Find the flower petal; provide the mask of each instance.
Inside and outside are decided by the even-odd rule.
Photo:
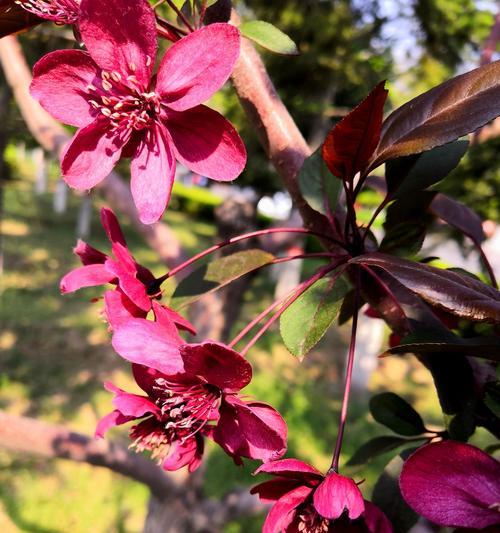
[[[134,417],[125,416],[117,410],[115,410],[101,418],[98,423],[95,432],[95,438],[104,438],[104,434],[111,428],[118,425],[122,425],[134,419]]]
[[[107,390],[114,393],[115,395],[112,402],[116,410],[125,416],[135,418],[133,419],[139,418],[149,413],[154,414],[160,413],[160,408],[146,397],[134,394],[128,393],[108,382],[104,384]]]
[[[178,339],[167,335],[164,328],[158,323],[143,319],[132,319],[117,327],[113,336],[112,344],[117,353],[125,359],[131,362],[147,366],[169,375],[174,375],[183,371],[183,362],[179,352]]]
[[[284,421],[277,411],[265,404],[256,402],[250,403],[244,403],[233,396],[225,396],[220,409],[220,419],[214,431],[213,438],[228,454],[232,456],[237,464],[241,463],[240,457],[245,457],[262,460],[264,462],[275,460],[282,456],[286,451],[286,442],[287,428]]]
[[[106,259],[105,268],[115,276],[118,278],[118,282],[120,288],[136,306],[145,311],[149,311],[151,308],[151,301],[146,292],[146,288],[134,275],[134,271],[131,272],[121,263],[116,262],[111,259]]]
[[[184,362],[184,367],[187,374],[195,375],[200,377],[207,381],[208,383],[226,391],[238,391],[250,383],[252,376],[252,368],[249,362],[237,352],[222,344],[208,341],[200,344],[184,344],[181,348],[181,355]]]
[[[166,53],[159,67],[156,87],[164,102],[172,109],[182,111],[196,106],[209,99],[228,79],[231,74],[240,50],[240,33],[238,29],[228,24],[222,23],[214,23],[194,32],[173,44]]]
[[[181,113],[170,111],[162,117],[164,123],[172,139],[175,156],[181,163],[194,172],[218,181],[231,181],[238,177],[244,169],[246,162],[246,150],[242,140],[232,125],[221,115],[215,111],[205,106],[200,106]]]
[[[121,290],[118,289],[114,290],[109,290],[104,293],[105,313],[107,319],[112,329],[115,329],[132,318],[145,318],[148,313],[137,307]]]
[[[184,330],[196,336],[196,330],[194,326],[186,319],[181,315],[169,307],[165,306],[153,301],[153,310],[157,319],[162,317],[162,316],[167,318],[169,322],[174,323],[177,328]]]
[[[93,84],[98,72],[98,67],[87,53],[79,50],[60,50],[45,55],[35,65],[33,71],[33,80],[30,87],[30,93],[54,118],[66,124],[83,128],[95,120],[95,111],[89,103],[90,96],[86,86]]]
[[[125,247],[127,246],[125,238],[118,220],[116,216],[112,210],[108,208],[104,207],[101,210],[100,215],[101,223],[105,231],[108,238],[112,244],[119,243]]]
[[[415,511],[438,525],[482,529],[500,522],[500,512],[494,506],[500,502],[500,462],[474,446],[451,441],[428,444],[418,449],[404,464],[400,479],[400,485],[403,496],[407,502]]]
[[[145,224],[151,224],[159,220],[168,204],[175,175],[175,163],[173,155],[161,127],[156,125],[154,129],[148,130],[131,161],[131,190],[135,204],[139,212],[140,220]]]
[[[139,387],[150,396],[154,396],[155,388],[153,388],[157,385],[156,380],[160,378],[164,377],[164,374],[156,370],[149,367],[132,363],[132,372],[135,380]]]
[[[303,485],[302,481],[282,478],[271,479],[253,487],[250,491],[251,494],[257,494],[262,502],[267,503],[271,503],[280,499],[283,495],[300,486]]]
[[[294,519],[295,509],[308,498],[313,489],[306,486],[301,486],[284,495],[271,509],[266,518],[263,528],[263,533],[280,533],[286,529]]]
[[[314,506],[318,513],[325,518],[332,519],[336,519],[340,517],[345,510],[347,510],[348,517],[353,520],[359,517],[364,511],[364,501],[361,492],[355,482],[350,478],[335,473],[331,473],[326,476],[324,480],[316,489],[313,496]]]
[[[324,476],[322,473],[310,465],[299,460],[288,458],[263,464],[255,472],[255,474],[262,473],[266,473],[288,478],[302,480],[306,482],[322,480]]]
[[[80,259],[83,265],[98,264],[104,264],[107,258],[105,254],[94,248],[82,240],[78,238],[77,244],[73,251]]]
[[[116,279],[114,275],[106,269],[103,264],[92,264],[79,267],[71,271],[63,277],[60,283],[60,290],[62,294],[73,292],[85,287],[97,286],[109,283]]]
[[[109,124],[107,120],[99,118],[90,124],[80,129],[66,148],[62,158],[61,168],[64,179],[71,187],[81,190],[88,190],[108,176],[121,156],[121,152],[124,141],[109,131]]]
[[[363,516],[365,524],[368,529],[370,533],[393,533],[393,527],[391,523],[383,511],[376,505],[369,501],[365,500],[365,511]]]
[[[183,442],[179,441],[176,441],[172,444],[168,454],[162,464],[163,469],[169,471],[175,471],[189,464],[188,470],[191,472],[195,471],[201,463],[204,447],[203,437],[200,435],[196,435]]]
[[[157,51],[156,24],[154,12],[146,0],[125,1],[121,0],[82,0],[79,27],[82,39],[94,61],[104,70],[109,72],[117,71],[125,81],[129,76],[136,76],[141,89],[147,90]]]

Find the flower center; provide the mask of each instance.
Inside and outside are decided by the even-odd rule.
[[[79,4],[74,0],[16,0],[17,5],[18,4],[24,9],[41,18],[47,19],[59,24],[73,24],[78,21],[79,9]]]
[[[329,529],[329,520],[324,518],[318,514],[316,510],[310,505],[307,505],[298,515],[298,521],[297,528],[300,533],[327,533]]]
[[[133,130],[141,130],[150,126],[160,111],[160,98],[156,92],[146,92],[141,89],[134,74],[129,75],[126,80],[122,80],[122,76],[116,71],[109,72],[101,71],[101,88],[91,84],[87,86],[90,97],[89,101],[90,105],[108,119],[112,130],[125,135],[130,135]],[[132,63],[129,70],[135,71],[135,67]]]
[[[182,384],[170,382],[164,378],[158,378],[156,382],[159,395],[156,403],[160,408],[165,429],[168,434],[172,434],[175,438],[183,440],[195,434],[210,421],[214,419],[214,411],[219,407],[221,392],[217,387],[199,382]]]

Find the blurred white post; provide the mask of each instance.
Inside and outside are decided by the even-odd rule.
[[[360,310],[358,321],[358,325],[356,343],[356,354],[352,380],[353,390],[362,392],[367,390],[370,378],[378,363],[377,357],[381,352],[384,335],[385,326],[383,320],[375,319],[368,317]]]
[[[87,238],[90,233],[91,220],[92,210],[92,201],[90,195],[86,195],[82,197],[82,199],[78,215],[76,233],[78,238]]]
[[[53,200],[53,208],[56,214],[61,214],[65,213],[67,205],[68,187],[62,179],[59,179],[57,182]]]
[[[40,195],[44,194],[47,190],[47,167],[44,152],[42,148],[38,147],[33,149],[31,153],[31,157],[35,168],[35,183],[34,190],[36,195]]]

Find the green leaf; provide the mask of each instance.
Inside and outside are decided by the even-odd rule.
[[[346,466],[354,466],[366,464],[374,458],[397,448],[407,443],[407,439],[401,437],[389,436],[380,436],[369,440],[360,447],[356,451],[346,464]]]
[[[278,54],[289,55],[297,55],[299,52],[297,47],[293,40],[280,30],[271,24],[263,21],[258,20],[256,21],[250,21],[242,23],[239,28],[243,36],[253,41],[266,49]]]
[[[280,332],[287,349],[295,356],[302,358],[310,351],[323,336],[328,328],[338,315],[344,297],[350,289],[349,284],[337,274],[332,276],[320,279],[299,297],[280,317]]]
[[[494,413],[496,417],[500,418],[500,380],[495,382],[490,382],[485,385],[485,393],[484,402],[489,409]]]
[[[408,457],[416,448],[411,448],[402,451],[399,455],[393,458],[387,465],[375,485],[372,496],[372,502],[382,509],[392,524],[394,529],[394,533],[407,533],[410,528],[416,523],[419,517],[408,505],[403,498],[401,492],[399,485],[399,478],[403,464]]]
[[[422,419],[412,406],[396,394],[391,392],[387,392],[372,397],[370,401],[370,411],[375,420],[401,435],[412,436],[420,435],[426,432],[426,430]]]
[[[204,294],[214,291],[236,279],[257,269],[272,262],[276,258],[271,254],[258,249],[252,249],[238,252],[215,260],[197,269],[181,281],[174,292],[171,303],[173,307],[178,308],[182,307],[196,300]]]
[[[335,178],[330,172],[322,157],[320,148],[305,161],[299,173],[298,178],[299,187],[302,195],[311,208],[327,216],[330,211],[334,213],[342,186],[341,180]]]
[[[468,141],[460,140],[433,149],[419,154],[400,158],[386,162],[386,181],[389,194],[393,194],[394,198],[408,196],[415,192],[424,190],[440,181],[445,177],[457,166],[464,155],[469,145]]]

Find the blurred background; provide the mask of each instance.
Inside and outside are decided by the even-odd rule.
[[[88,196],[73,194],[59,178],[58,164],[33,139],[20,114],[11,89],[0,71],[0,176],[1,256],[0,409],[10,414],[33,417],[92,436],[97,420],[111,409],[110,396],[101,385],[107,379],[124,388],[132,388],[128,365],[113,353],[101,312],[100,289],[91,289],[62,297],[57,286],[61,277],[79,263],[71,251],[78,236],[105,252],[109,248],[99,223],[99,208],[107,203],[98,192]],[[267,20],[283,30],[298,44],[302,55],[285,58],[261,51],[279,92],[312,148],[319,146],[329,129],[382,79],[387,79],[392,108],[450,77],[479,65],[499,9],[498,2],[482,0],[250,0],[236,3],[243,18]],[[37,533],[142,532],[148,511],[149,491],[145,486],[101,468],[59,459],[51,460],[0,449],[0,527],[3,532],[27,531]],[[247,169],[234,185],[223,187],[179,169],[171,203],[163,221],[172,232],[167,259],[171,264],[212,244],[217,239],[271,225],[301,225],[276,173],[271,166],[229,85],[210,102],[233,122],[244,138],[249,154]],[[285,349],[275,328],[248,353],[257,374],[247,392],[273,405],[284,415],[289,427],[289,454],[327,469],[336,430],[349,325],[331,330],[302,364]],[[388,433],[367,414],[370,395],[389,389],[410,400],[430,426],[442,427],[441,411],[428,373],[411,357],[376,359],[386,344],[388,332],[380,321],[363,316],[355,380],[356,387],[342,457],[344,463],[367,438]],[[212,334],[229,340],[262,309],[318,265],[311,262],[263,272],[207,298],[196,318]],[[500,268],[498,233],[500,202],[500,128],[493,126],[473,144],[462,162],[440,189],[467,204],[488,221],[489,248],[495,268]],[[210,446],[199,489],[209,498],[221,499],[232,488],[251,484],[255,463],[237,469],[220,449]],[[30,65],[50,50],[74,46],[69,29],[44,24],[19,37],[25,59]],[[445,263],[478,272],[478,262],[468,243],[442,244],[451,235],[438,227],[427,247]],[[135,258],[161,276],[166,266],[135,226],[117,211]],[[365,467],[344,471],[364,480],[363,491],[369,496],[377,476],[390,457],[383,455]],[[227,533],[260,531],[263,513],[231,520],[223,529]],[[315,250],[316,243],[302,240],[273,240],[254,244],[283,253],[298,249]],[[369,191],[360,198],[360,220],[367,220],[380,197]],[[126,428],[111,432],[113,440],[128,444]],[[481,444],[487,443],[487,435],[479,432],[473,438]],[[126,162],[118,168],[123,177],[128,173]]]

